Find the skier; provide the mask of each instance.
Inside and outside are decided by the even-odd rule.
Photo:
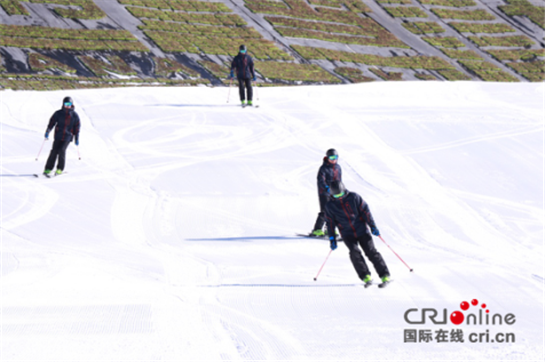
[[[323,229],[325,223],[324,214],[324,208],[330,197],[329,186],[333,181],[342,181],[342,171],[338,161],[339,156],[337,151],[334,149],[328,149],[326,155],[323,159],[323,163],[318,172],[317,179],[318,192],[320,208],[320,211],[316,220],[313,231],[311,232],[311,236],[325,236]]]
[[[247,54],[247,49],[245,45],[241,45],[239,48],[239,53],[232,61],[229,79],[234,79],[234,73],[236,70],[239,87],[239,91],[241,102],[243,107],[247,105],[251,106],[253,105],[252,100],[253,96],[252,81],[256,81],[256,77],[254,69],[254,64],[251,56]],[[246,102],[245,89],[247,92],[247,104]]]
[[[58,175],[62,174],[65,166],[65,158],[66,150],[70,142],[75,138],[75,144],[79,145],[80,120],[78,115],[75,111],[74,103],[71,97],[65,97],[63,100],[63,104],[61,109],[56,111],[51,117],[45,133],[45,138],[49,140],[49,133],[55,126],[54,142],[49,156],[45,165],[44,174],[49,177],[58,159],[57,168],[55,174]]]
[[[363,200],[361,196],[354,192],[348,192],[341,181],[333,181],[330,185],[330,192],[332,197],[325,207],[325,212],[328,228],[328,233],[330,241],[330,246],[333,251],[337,248],[336,236],[332,231],[337,225],[345,244],[348,248],[351,261],[360,279],[364,282],[366,287],[372,284],[372,280],[369,269],[357,244],[362,248],[366,256],[371,262],[382,281],[382,287],[390,282],[390,274],[385,262],[381,255],[376,249],[371,235],[367,226],[371,229],[371,233],[376,236],[381,236],[372,216],[367,203]]]

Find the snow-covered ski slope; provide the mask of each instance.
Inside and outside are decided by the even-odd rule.
[[[259,109],[240,109],[233,89],[227,104],[227,88],[148,88],[87,90],[52,92],[1,92],[2,216],[1,361],[240,361],[283,360],[341,361],[388,360],[542,360],[544,331],[543,160],[544,134],[544,87],[540,84],[516,84],[413,82],[259,89]],[[317,281],[312,281],[329,252],[328,241],[295,237],[296,233],[311,231],[319,208],[315,180],[326,149],[337,148],[346,186],[366,199],[384,239],[415,272],[411,272],[379,238],[374,241],[390,268],[394,282],[385,289],[363,287],[352,266],[344,244],[331,254]],[[42,171],[52,141],[48,141],[36,163],[47,121],[67,94],[73,97],[82,122],[79,152],[73,143],[67,153],[67,175],[51,179],[28,176]],[[416,325],[424,308],[436,309],[438,323],[447,314],[446,324],[436,324],[429,318]],[[462,312],[466,320],[457,326],[449,318],[453,312]],[[475,299],[480,303],[463,312],[459,304]]]

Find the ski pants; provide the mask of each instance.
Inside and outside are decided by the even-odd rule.
[[[325,219],[324,212],[325,206],[329,199],[329,196],[326,194],[319,194],[320,211],[318,214],[313,231],[315,230],[322,229],[325,223]]]
[[[62,141],[56,139],[54,142],[45,167],[46,170],[53,170],[58,157],[57,169],[63,171],[65,166],[66,151],[72,139]]]
[[[240,99],[242,101],[246,100],[246,98],[245,93],[247,93],[247,99],[248,101],[252,101],[253,96],[252,81],[251,79],[246,79],[238,78]],[[246,88],[247,92],[245,92]]]
[[[351,237],[343,237],[344,244],[346,245],[349,250],[349,255],[352,263],[360,279],[364,279],[366,275],[370,275],[371,274],[359,248],[358,245],[363,249],[366,257],[370,260],[379,276],[379,277],[390,276],[389,271],[384,260],[381,255],[376,249],[371,235],[367,233],[366,235],[357,238]]]

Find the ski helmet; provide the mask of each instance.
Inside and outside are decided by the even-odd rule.
[[[326,154],[328,157],[333,155],[337,155],[338,157],[338,152],[334,149],[330,149],[328,150],[327,150]]]
[[[344,196],[345,192],[346,194],[346,189],[342,181],[332,181],[330,185],[330,193],[334,198],[338,198]]]
[[[239,48],[239,52],[242,53],[246,53],[247,49],[245,45],[241,45]]]
[[[71,97],[65,97],[63,100],[63,107],[72,107],[73,105],[73,101]],[[68,103],[70,103],[70,105],[68,106],[65,105]]]
[[[330,160],[334,160],[338,159],[339,156],[337,151],[334,149],[328,149],[326,153],[326,157],[330,159]]]

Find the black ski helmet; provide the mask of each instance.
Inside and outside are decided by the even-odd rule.
[[[330,194],[333,195],[337,195],[346,193],[346,189],[342,181],[332,181],[330,185]]]
[[[73,102],[72,98],[67,96],[67,98],[66,96],[63,100],[63,104],[62,104],[64,108],[64,104],[67,103],[71,103],[73,107]]]
[[[326,156],[328,157],[333,156],[337,156],[338,158],[338,152],[334,149],[329,149],[328,151],[327,149]]]
[[[240,45],[239,50],[239,52],[244,53],[246,53],[247,49],[245,45]]]

